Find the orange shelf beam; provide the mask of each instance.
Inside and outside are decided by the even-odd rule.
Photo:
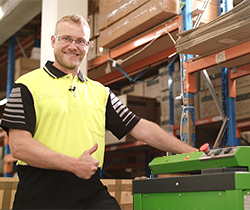
[[[233,69],[230,69],[229,74],[229,79],[233,80],[243,76],[249,75],[250,73],[250,63],[242,66],[237,67],[235,72],[233,72]]]
[[[191,74],[210,67],[220,64],[225,63],[228,61],[235,59],[242,56],[250,54],[250,41],[243,43],[225,50],[208,56],[207,57],[192,61],[193,62],[186,63],[186,67],[187,73]]]
[[[181,16],[179,16],[176,20],[170,21],[172,22],[167,23],[167,26],[166,25],[162,26],[147,34],[122,46],[116,49],[110,51],[110,58],[114,59],[131,51],[149,42],[154,39],[162,33],[167,28],[168,32],[172,32],[176,30],[178,30],[179,24],[180,19],[181,21]],[[94,68],[104,64],[105,63],[109,60],[109,56],[108,53],[88,63],[88,70],[90,70]],[[163,33],[162,36],[167,34],[165,33]]]
[[[222,121],[222,117],[220,116],[217,116],[213,117],[207,118],[196,120],[195,122],[195,126],[203,125],[215,122]],[[180,129],[180,125],[178,124],[176,125],[172,125],[172,129],[175,130],[176,130]]]
[[[236,123],[236,137],[239,138],[241,137],[241,132],[245,131],[249,131],[250,129],[250,120],[245,121],[237,122]]]
[[[169,55],[173,54],[176,50],[175,47],[171,47],[171,48],[165,50],[159,53],[153,55],[149,57],[135,63],[123,68],[124,71],[129,75],[135,74],[136,73],[140,71],[144,68],[152,64],[162,60],[167,59]],[[115,82],[121,79],[125,78],[125,76],[118,70],[115,71],[110,73],[104,76],[97,79],[95,79],[105,85]]]
[[[229,48],[217,53],[215,53],[206,57],[195,60],[184,64],[184,69],[186,69],[186,78],[184,81],[184,92],[195,92],[195,88],[194,85],[189,85],[194,83],[194,73],[210,67],[212,67],[219,64],[225,64],[226,62],[234,60],[243,56],[248,55],[250,54],[250,41],[247,42],[243,43],[233,47]],[[232,94],[231,92],[232,97],[236,94],[233,92],[233,88],[231,88],[232,90]],[[234,84],[232,84],[232,87],[234,87]]]

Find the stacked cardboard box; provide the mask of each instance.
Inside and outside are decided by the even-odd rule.
[[[221,86],[221,68],[219,67],[213,67],[209,69],[207,69],[207,72],[209,76],[211,83],[214,86],[212,87],[216,87]],[[202,74],[200,74],[200,88],[201,90],[208,89],[208,87],[204,78]]]
[[[204,24],[209,22],[213,20],[214,19],[219,16],[219,10],[218,1],[216,0],[211,0],[208,5],[206,9],[203,14],[200,24]],[[192,3],[192,8],[194,12],[196,9],[201,10],[204,4],[205,0],[193,0]],[[196,15],[193,19],[194,22],[197,18],[197,16]]]
[[[160,124],[161,126],[164,130],[169,131],[170,129],[170,105],[169,90],[163,90],[165,91],[161,92],[161,99],[160,103],[161,111],[160,120],[161,124]]]
[[[121,207],[122,210],[126,210],[133,209],[133,205],[132,184],[132,179],[101,179],[102,183],[107,187],[110,194],[115,197]],[[3,210],[12,209],[15,194],[19,180],[18,178],[5,178],[1,177],[0,180],[0,209],[5,209]]]
[[[14,198],[14,197],[18,183],[19,179],[17,178],[5,178],[1,177],[0,180],[0,209],[12,209]]]
[[[118,1],[102,0],[100,3],[100,12],[98,26],[99,31],[100,31],[108,27],[127,15],[134,11],[140,7],[144,4],[150,0],[124,0]]]
[[[236,79],[236,95],[235,110],[236,120],[242,120],[250,118],[250,90],[249,86],[250,82],[250,75],[243,77]]]
[[[220,115],[219,114],[219,112],[217,108],[213,98],[209,90],[201,90],[200,93],[200,118],[207,118]],[[215,87],[215,92],[220,102],[221,105],[222,103],[222,92],[221,87]]]
[[[115,197],[120,206],[122,210],[129,210],[133,209],[133,203],[132,184],[132,179],[101,179],[102,183],[107,186],[109,193],[114,197]]]
[[[203,56],[215,53],[223,50],[238,44],[243,43],[249,40],[249,34],[250,18],[249,13],[250,5],[250,1],[244,1],[229,11],[218,17],[208,23],[193,29],[185,31],[179,34],[180,38],[176,43],[176,48],[178,53],[190,54]]]
[[[121,88],[121,94],[124,94],[138,96],[142,96],[146,95],[144,93],[144,83],[135,83],[135,84],[127,86]]]
[[[31,59],[29,58],[22,57],[18,58],[15,62],[15,73],[14,77],[15,81],[16,79],[24,74],[25,74],[31,71],[40,67],[40,60]]]
[[[123,94],[125,95],[122,95],[118,96],[119,100],[134,113],[140,117],[151,121],[155,122],[156,118],[156,99],[129,95]],[[130,135],[129,134],[125,136],[119,141],[117,139],[110,131],[106,131],[105,135],[105,139],[106,145],[128,142],[136,141],[137,140]]]
[[[143,0],[129,0],[122,0],[116,4],[107,6],[105,4],[105,9],[101,8],[104,6],[100,3],[100,8],[99,21],[100,25],[99,29],[108,26],[108,27],[100,31],[100,36],[99,38],[100,46],[106,48],[112,48],[133,37],[169,19],[174,16],[179,14],[179,1],[175,0],[149,0],[151,1]],[[113,18],[114,11],[120,11]],[[111,11],[106,13],[106,18],[103,18],[103,14],[107,11]],[[110,2],[116,2],[106,0],[105,3],[110,4]],[[129,9],[127,10],[121,9],[124,7]],[[112,16],[112,20],[108,17]]]

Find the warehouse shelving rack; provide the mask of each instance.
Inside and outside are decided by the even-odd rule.
[[[223,69],[222,71],[223,79],[222,77],[223,93],[223,101],[225,101],[224,108],[227,115],[227,121],[228,123],[226,136],[224,140],[227,146],[233,146],[239,144],[240,131],[249,130],[249,121],[237,122],[236,124],[234,114],[232,114],[235,107],[235,79],[242,76],[249,74],[249,64],[245,64],[249,62],[250,54],[249,56],[250,42],[246,42],[232,47],[223,51],[225,55],[224,60],[219,63],[215,60],[219,58],[217,53],[198,59],[197,58],[190,62],[192,56],[188,57],[185,55],[186,60],[183,65],[185,70],[186,78],[183,83],[184,87],[184,97],[193,97],[192,93],[194,93],[195,89],[194,85],[187,86],[187,84],[194,84],[194,73],[216,65],[228,69],[228,70]],[[167,24],[175,26],[170,30],[178,30],[182,26],[184,30],[190,29],[191,15],[192,9],[190,9],[191,1],[186,1],[186,10],[178,17],[178,25],[170,23]],[[148,34],[145,36],[139,38],[120,48],[113,54],[111,54],[114,58],[118,57],[136,48],[135,42],[139,42],[145,44],[154,38],[153,34]],[[107,85],[126,77],[118,71],[116,71],[96,79]],[[188,118],[193,120],[190,124],[195,126],[222,121],[222,116],[217,116],[211,118],[194,121],[194,117]],[[132,75],[138,72],[143,66],[143,62],[138,61],[137,63],[129,66],[123,69],[129,74]],[[220,13],[223,13],[228,10],[229,1],[219,1],[220,9]],[[180,125],[172,125],[173,133],[176,134],[176,130],[180,128]],[[235,73],[231,73],[237,68],[231,64],[236,62],[240,65]],[[155,61],[153,56],[151,56],[147,64],[153,63]],[[192,139],[193,146],[195,145],[195,136],[191,134],[194,139]],[[99,59],[95,60],[92,65],[92,67],[95,62],[100,63]],[[192,117],[193,115],[194,110],[190,110]],[[105,60],[106,55],[100,60]],[[163,27],[156,30],[162,30]],[[158,54],[162,56],[163,52]],[[230,141],[226,140],[231,137]],[[229,112],[225,110],[229,108]],[[166,54],[164,58],[167,58]],[[242,66],[243,64],[247,65]]]

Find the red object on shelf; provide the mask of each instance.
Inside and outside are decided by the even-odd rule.
[[[207,143],[206,143],[200,147],[200,151],[202,151],[206,153],[210,150],[209,144]]]

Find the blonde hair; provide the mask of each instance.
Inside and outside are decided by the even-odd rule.
[[[56,24],[55,30],[55,34],[57,34],[58,27],[60,23],[65,22],[73,22],[73,23],[85,26],[88,26],[90,29],[90,27],[87,21],[80,15],[76,14],[71,14],[73,15],[67,15],[58,20]]]

